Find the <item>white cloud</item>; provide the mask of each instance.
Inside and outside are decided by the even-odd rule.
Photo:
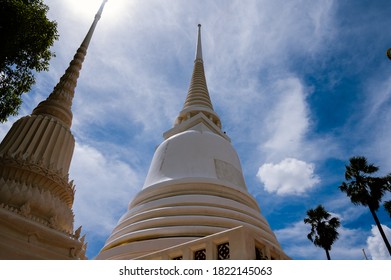
[[[364,260],[365,258],[362,250],[365,246],[365,241],[364,237],[366,232],[361,229],[356,229],[346,228],[342,225],[338,229],[339,235],[339,239],[333,244],[331,253],[333,259],[337,259],[343,260],[341,259],[352,260]]]
[[[107,237],[117,223],[119,216],[125,213],[128,204],[132,197],[141,187],[140,179],[138,175],[130,166],[119,160],[105,156],[104,154],[93,147],[78,143],[76,145],[70,172],[70,178],[74,180],[76,184],[76,190],[74,206],[75,218],[75,227],[82,225],[85,231]]]
[[[271,104],[271,111],[265,122],[266,124],[265,128],[270,136],[268,140],[263,145],[262,149],[270,155],[269,157],[276,158],[281,157],[281,155],[290,156],[298,156],[301,152],[303,145],[305,135],[308,131],[310,122],[309,116],[309,112],[305,98],[306,98],[306,93],[303,85],[299,79],[292,77],[280,80],[273,86],[272,90],[275,95],[274,99],[275,105]]]
[[[316,54],[324,49],[323,40],[332,36],[334,12],[332,1],[323,2],[287,3],[283,1],[266,2],[262,1],[248,1],[245,6],[241,1],[216,1],[216,3],[207,1],[171,1],[170,6],[158,1],[130,1],[108,2],[91,44],[79,81],[74,107],[75,123],[108,122],[121,118],[125,122],[141,124],[145,130],[160,130],[173,122],[175,115],[172,111],[179,110],[185,96],[190,77],[196,37],[196,23],[203,23],[203,42],[208,84],[217,91],[212,92],[212,100],[218,100],[218,105],[229,103],[234,105],[231,110],[225,112],[230,120],[238,118],[241,123],[245,123],[246,114],[237,114],[237,108],[244,112],[248,112],[259,92],[266,92],[269,81],[265,84],[254,82],[260,69],[272,69],[272,72],[287,74],[286,63],[293,53],[301,53],[304,47],[311,53]],[[100,1],[90,0],[80,5],[78,0],[60,1],[47,0],[52,16],[56,15],[61,33],[60,41],[55,45],[58,57],[67,60],[75,51],[84,34],[82,30],[87,30]],[[303,90],[302,84],[287,78],[288,87],[286,93],[290,90]],[[286,96],[293,102],[297,96],[297,103],[285,106],[296,105],[303,106],[301,96],[293,92],[292,97]],[[284,135],[276,136],[267,144],[282,146],[281,140]],[[122,7],[116,17],[122,24],[113,24],[112,13]],[[303,113],[301,107],[290,107],[295,115],[299,116]],[[281,95],[268,94],[267,98],[273,100]],[[89,104],[88,108],[84,107],[79,109],[79,104]],[[286,141],[292,140],[293,130]],[[182,77],[183,67],[188,74]],[[78,26],[79,32],[74,32],[74,26]],[[299,7],[305,4],[305,12]],[[284,128],[282,123],[278,133]],[[297,156],[291,153],[284,156]],[[79,91],[86,85],[84,92]]]
[[[287,158],[276,164],[268,163],[261,166],[257,174],[258,179],[263,183],[266,191],[270,193],[276,193],[279,195],[301,195],[313,187],[320,182],[320,178],[314,172],[314,164],[305,162],[294,158]]]
[[[360,105],[362,109],[357,111],[355,115],[355,123],[349,130],[353,132],[355,137],[364,141],[366,145],[360,148],[354,152],[364,154],[372,162],[373,162],[380,167],[380,173],[389,173],[391,170],[391,159],[387,155],[391,153],[391,148],[388,141],[391,137],[391,132],[389,128],[391,121],[391,111],[388,109],[391,103],[391,77],[385,77],[376,75],[376,77],[371,79],[366,85],[365,92],[365,98]],[[360,132],[365,131],[365,133]]]
[[[325,255],[324,250],[322,253],[322,249],[316,248],[306,237],[309,231],[303,221],[299,221],[294,223],[293,223],[282,229],[276,230],[274,232],[284,251],[287,255],[294,259],[324,259]]]
[[[276,230],[274,232],[284,251],[289,256],[294,259],[321,260],[326,260],[326,255],[324,249],[315,246],[311,241],[307,239],[307,235],[310,231],[310,226],[302,221],[293,223],[282,229]],[[361,249],[365,247],[365,241],[361,237],[366,235],[361,230],[344,228],[343,225],[338,228],[339,235],[339,239],[335,241],[330,252],[331,259],[336,260],[346,260],[365,259]]]
[[[391,257],[386,247],[378,229],[377,226],[373,225],[371,231],[372,235],[367,238],[368,253],[369,253],[372,258],[372,259],[377,260],[391,260]],[[391,230],[388,226],[382,225],[383,230],[389,242],[391,242]]]

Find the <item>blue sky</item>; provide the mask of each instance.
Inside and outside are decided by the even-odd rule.
[[[391,172],[391,61],[384,55],[391,46],[391,6],[388,1],[254,0],[167,0],[109,0],[91,43],[77,86],[73,107],[74,117],[72,129],[76,142],[70,175],[77,187],[74,209],[76,217],[75,228],[82,224],[87,237],[89,259],[96,255],[134,195],[141,189],[156,146],[162,142],[162,133],[170,129],[185,100],[193,66],[198,22],[202,24],[203,53],[208,87],[214,107],[241,160],[248,189],[255,197],[286,253],[294,259],[325,259],[325,252],[305,238],[310,228],[302,222],[307,210],[320,204],[341,219],[340,239],[334,244],[331,253],[332,259],[364,259],[363,248],[371,259],[386,259],[387,254],[369,211],[361,206],[355,206],[337,188],[344,179],[344,168],[351,156],[363,155],[380,167],[379,176]],[[0,134],[4,135],[16,119],[31,112],[38,103],[47,97],[64,72],[86,33],[100,4],[101,0],[44,0],[50,8],[49,17],[57,21],[60,38],[53,47],[57,57],[52,59],[49,72],[37,74],[37,82],[33,90],[24,97],[24,103],[19,116],[0,126]],[[391,241],[391,218],[380,208],[378,215]]]

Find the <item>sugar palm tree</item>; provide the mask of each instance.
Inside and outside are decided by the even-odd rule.
[[[377,172],[379,168],[372,164],[368,164],[366,157],[352,157],[350,160],[350,165],[346,166],[345,178],[348,182],[343,182],[341,186],[339,186],[340,190],[346,193],[348,197],[350,197],[352,203],[356,205],[362,205],[368,207],[373,217],[390,255],[391,255],[391,247],[386,237],[376,213],[380,205],[381,200],[388,188],[391,181],[391,176],[389,175],[382,177],[372,177],[371,174]]]
[[[329,218],[332,216],[325,209],[322,205],[318,205],[315,209],[311,209],[307,211],[307,216],[304,220],[304,223],[311,225],[311,231],[306,237],[313,242],[315,246],[320,247],[324,249],[326,253],[327,259],[330,260],[330,251],[333,244],[338,238],[339,234],[336,229],[340,226],[340,220],[336,217]]]

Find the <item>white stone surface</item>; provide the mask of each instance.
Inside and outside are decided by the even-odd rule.
[[[175,135],[167,139],[158,147],[153,158],[143,189],[162,182],[179,180],[184,178],[191,179],[208,179],[212,182],[229,183],[235,183],[236,186],[246,190],[239,158],[236,152],[230,142],[210,130],[204,124],[200,123],[188,130]]]

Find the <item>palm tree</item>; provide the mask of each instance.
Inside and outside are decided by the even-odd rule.
[[[368,207],[374,219],[376,224],[390,254],[391,256],[391,247],[382,228],[376,213],[380,205],[381,200],[388,188],[391,181],[391,176],[389,175],[382,177],[372,177],[370,175],[378,171],[378,167],[372,164],[368,164],[366,157],[352,157],[350,160],[350,165],[346,166],[345,178],[348,182],[343,182],[341,186],[339,186],[340,190],[346,193],[348,197],[350,197],[352,203],[356,205],[362,205]]]
[[[320,247],[324,249],[326,253],[327,259],[330,260],[330,256],[329,252],[334,242],[338,239],[339,234],[336,229],[340,226],[340,222],[338,218],[334,217],[330,218],[331,216],[325,209],[322,205],[318,205],[315,209],[311,209],[307,211],[307,218],[304,219],[304,223],[311,225],[311,231],[306,237],[313,242],[315,246]]]

